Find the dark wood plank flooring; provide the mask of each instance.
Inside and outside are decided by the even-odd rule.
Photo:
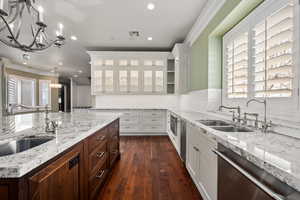
[[[154,136],[152,137],[121,137],[120,145],[121,155],[121,159],[115,167],[109,180],[105,185],[101,192],[100,196],[98,200],[203,200],[192,181],[188,173],[184,167],[171,142],[167,136]]]

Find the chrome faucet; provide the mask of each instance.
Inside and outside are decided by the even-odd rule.
[[[42,106],[28,106],[20,104],[13,104],[15,105],[10,104],[7,110],[7,111],[11,116],[14,112],[14,109],[18,108],[31,109],[45,109],[45,132],[48,133],[53,133],[53,134],[57,132],[58,124],[59,123],[55,121],[51,121],[49,117],[49,107],[48,105]]]
[[[267,103],[266,99],[261,101],[261,100],[254,99],[250,99],[247,103],[247,108],[251,102],[255,102],[259,103],[264,104],[264,120],[262,126],[262,131],[265,133],[267,133],[268,129],[271,128],[272,124],[271,120],[270,122],[267,122]]]
[[[255,126],[254,124],[255,128],[258,128],[258,120],[259,114],[257,113],[249,113],[245,112],[244,115],[244,125],[247,125],[248,120],[247,116],[251,116],[255,117]]]
[[[238,115],[236,118],[235,115],[234,111],[233,112],[232,120],[235,122],[236,119],[239,125],[240,123],[241,125],[241,119],[242,121],[241,116],[241,110],[240,106],[234,107],[230,107],[221,105],[220,107],[219,105],[219,110],[222,111],[222,108],[229,109],[227,110],[237,110]]]

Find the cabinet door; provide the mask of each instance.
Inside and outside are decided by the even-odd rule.
[[[138,92],[139,90],[139,71],[135,70],[131,70],[130,73],[130,92]]]
[[[155,71],[155,92],[163,92],[164,90],[164,72],[162,71]]]
[[[112,70],[105,70],[105,92],[114,92],[114,71]]]
[[[187,167],[193,178],[198,183],[199,175],[199,171],[200,165],[199,167],[200,161],[200,152],[197,141],[196,131],[194,127],[190,124],[188,124],[187,127]]]
[[[95,70],[94,73],[93,81],[93,85],[92,90],[93,88],[93,93],[103,92],[103,71],[101,70]]]
[[[70,152],[64,155],[60,158],[47,166],[33,176],[29,178],[29,195],[31,200],[63,200],[68,199],[77,200],[84,199],[83,194],[82,189],[84,184],[83,179],[83,154],[83,145],[80,144],[76,147]]]
[[[148,71],[144,71],[144,92],[152,92],[153,90],[153,72],[149,70]]]
[[[120,70],[119,73],[119,91],[122,92],[128,92],[128,74],[127,70]]]

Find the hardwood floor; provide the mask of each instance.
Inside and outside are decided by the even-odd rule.
[[[202,200],[200,195],[183,165],[175,150],[167,136],[155,136],[153,137],[121,137],[120,145],[121,153],[121,159],[117,164],[112,172],[112,176],[103,188],[98,200]]]

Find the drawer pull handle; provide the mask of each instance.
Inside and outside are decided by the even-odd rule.
[[[101,174],[96,175],[96,178],[101,179],[105,172],[105,170],[101,170],[100,173]]]
[[[194,150],[197,150],[195,151],[199,152],[199,149],[198,148],[194,146],[194,148],[193,146]]]
[[[97,139],[97,141],[101,141],[105,140],[105,136],[100,136],[102,137],[97,137],[96,141]]]
[[[115,150],[111,152],[114,154],[118,154],[118,150]]]
[[[104,156],[105,152],[100,152],[102,153],[98,153],[96,154],[97,158],[102,158]]]

